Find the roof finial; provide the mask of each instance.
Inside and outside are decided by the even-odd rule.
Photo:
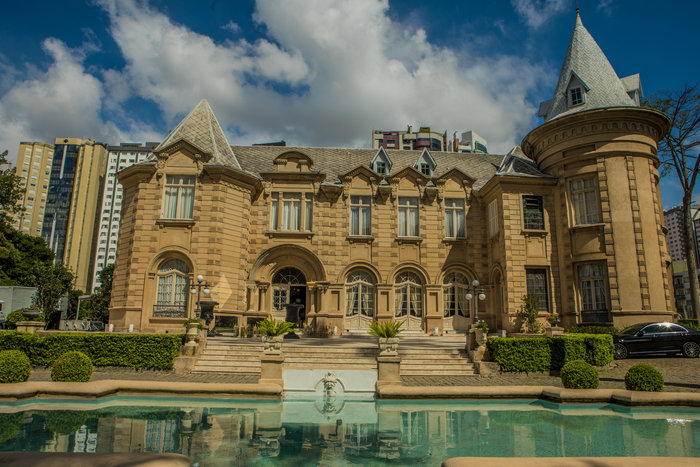
[[[578,16],[580,11],[579,8],[578,4],[578,0],[575,0],[576,12],[577,16]]]

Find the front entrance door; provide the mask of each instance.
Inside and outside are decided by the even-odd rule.
[[[404,321],[403,329],[410,331],[418,331],[423,329],[423,289],[421,280],[415,273],[409,272],[402,272],[397,277],[394,290],[395,294],[395,316],[398,321]]]
[[[283,268],[274,275],[272,281],[272,308],[271,313],[273,318],[278,321],[285,321],[287,309],[286,305],[295,303],[301,305],[299,313],[300,321],[303,323],[306,313],[306,281],[303,273],[295,268]]]
[[[345,318],[345,329],[350,330],[362,330],[369,329],[370,324],[375,318],[375,291],[374,280],[371,274],[364,270],[354,270],[347,276],[345,290],[346,295]]]
[[[443,327],[445,331],[466,331],[471,321],[470,314],[470,309],[471,303],[465,298],[468,292],[466,275],[456,272],[445,276],[443,288],[443,298],[444,314]]]

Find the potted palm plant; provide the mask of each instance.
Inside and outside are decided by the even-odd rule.
[[[397,335],[404,330],[400,328],[404,325],[404,321],[392,321],[383,322],[373,321],[370,327],[369,334],[378,337],[378,343],[380,351],[380,355],[388,355],[386,354],[396,355],[398,352],[399,337],[398,339]]]
[[[284,334],[285,334],[293,330],[294,323],[283,321],[279,322],[271,318],[266,318],[257,324],[258,331],[260,332],[263,345],[263,349],[264,353],[280,353]]]

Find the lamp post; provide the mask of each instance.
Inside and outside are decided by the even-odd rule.
[[[196,317],[199,318],[201,317],[201,292],[203,291],[205,295],[210,295],[210,284],[204,280],[204,278],[201,274],[196,277],[197,282],[192,284],[190,290],[191,294],[197,293],[196,312]]]
[[[478,316],[478,302],[475,298],[481,301],[485,300],[486,296],[485,293],[485,289],[479,287],[480,283],[477,279],[474,279],[471,284],[471,288],[466,295],[466,299],[470,301],[474,299],[474,322],[476,325],[479,321]]]

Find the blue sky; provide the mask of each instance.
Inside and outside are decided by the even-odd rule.
[[[56,137],[87,137],[109,143],[160,140],[202,98],[208,99],[233,145],[285,139],[289,145],[359,147],[371,145],[371,129],[401,129],[408,125],[427,125],[446,132],[473,130],[487,138],[491,152],[505,152],[540,122],[536,115],[539,102],[551,98],[575,20],[574,0],[415,1],[349,0],[172,0],[16,1],[0,0],[0,150],[8,149],[13,161],[20,140],[52,141]],[[700,73],[696,49],[689,41],[700,17],[700,2],[635,0],[579,0],[583,22],[602,48],[620,77],[640,72],[645,95],[696,80]],[[678,186],[671,178],[661,181],[665,208],[680,203]]]

